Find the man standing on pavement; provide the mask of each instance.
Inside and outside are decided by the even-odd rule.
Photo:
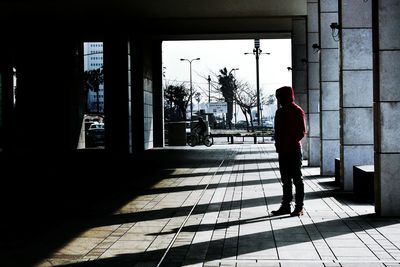
[[[302,163],[302,158],[301,139],[306,135],[305,118],[305,114],[301,107],[294,103],[294,92],[291,87],[285,86],[276,90],[276,96],[279,106],[275,116],[275,145],[279,160],[279,166],[281,177],[283,191],[283,195],[281,205],[279,209],[271,212],[274,216],[286,214],[293,216],[301,216],[304,212],[303,207],[304,203],[304,187],[301,169]],[[292,189],[292,182],[295,186],[295,208],[291,213],[291,202],[293,198]]]

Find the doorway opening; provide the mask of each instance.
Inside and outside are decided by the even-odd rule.
[[[272,137],[275,111],[276,107],[275,90],[280,86],[292,86],[292,74],[287,68],[292,66],[291,45],[291,39],[230,39],[226,40],[172,40],[163,42],[162,47],[164,106],[165,140],[167,145],[186,145],[194,124],[200,117],[207,122],[210,132],[215,136],[222,136],[221,141],[225,143],[229,140],[225,136],[255,134]]]
[[[103,58],[103,42],[83,42],[83,75],[84,79],[83,83],[85,96],[84,105],[84,112],[78,148],[90,148],[105,149],[105,131],[104,108],[104,81]]]

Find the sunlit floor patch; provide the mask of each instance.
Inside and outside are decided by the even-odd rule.
[[[400,258],[400,218],[377,218],[373,216],[374,206],[360,201],[335,187],[333,177],[321,177],[319,168],[303,166],[305,189],[305,215],[300,217],[291,217],[287,215],[271,217],[271,211],[279,207],[282,193],[278,163],[272,145],[255,145],[239,146],[226,146],[231,154],[218,166],[209,166],[207,162],[188,168],[180,168],[169,172],[167,177],[123,205],[107,217],[93,223],[93,226],[63,245],[60,249],[44,260],[37,266],[50,266],[60,264],[72,264],[90,260],[94,264],[133,266],[167,266],[171,265],[188,266],[354,266],[363,263],[368,266],[398,265]],[[213,147],[207,152],[212,153]]]

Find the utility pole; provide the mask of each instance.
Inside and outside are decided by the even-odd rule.
[[[208,84],[208,92],[209,90],[208,94],[209,92],[208,97],[208,103],[210,103],[211,96],[210,98],[211,94],[211,79],[209,74],[208,76],[208,80],[207,78]]]
[[[190,65],[190,120],[192,120],[193,110],[193,95],[192,78],[192,61],[196,60],[200,60],[200,58],[195,58],[190,60],[188,59],[182,58],[179,60],[184,61],[188,61]]]
[[[230,72],[229,71],[229,76],[231,72],[234,71],[233,82],[234,80],[235,88],[236,86],[236,71],[240,69],[238,68],[232,68]],[[234,101],[234,111],[235,123],[235,127],[237,123],[237,111],[236,102],[237,102],[234,98],[235,103]],[[237,87],[235,90],[235,95],[236,93]]]
[[[257,122],[259,127],[260,125],[260,97],[259,78],[259,55],[264,54],[270,55],[269,54],[271,53],[262,53],[262,51],[260,48],[260,40],[258,39],[254,39],[254,45],[253,54],[255,55],[256,63],[256,80],[257,98]],[[246,55],[252,53],[243,53]]]
[[[256,62],[256,79],[257,97],[257,122],[258,128],[260,125],[260,98],[259,79],[259,54],[260,52],[259,39],[255,39],[255,49],[254,47]],[[258,46],[257,44],[256,40],[257,42],[258,40]]]

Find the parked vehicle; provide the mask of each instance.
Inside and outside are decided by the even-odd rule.
[[[91,147],[100,146],[104,145],[105,141],[105,132],[104,123],[96,122],[90,125],[88,131],[87,129],[86,138],[86,142],[87,146]]]
[[[245,129],[247,127],[247,123],[246,120],[239,120],[241,121],[237,121],[237,123],[235,125],[236,128],[241,129]]]
[[[274,123],[271,121],[266,120],[262,122],[263,127],[269,128],[273,128],[274,127]]]

